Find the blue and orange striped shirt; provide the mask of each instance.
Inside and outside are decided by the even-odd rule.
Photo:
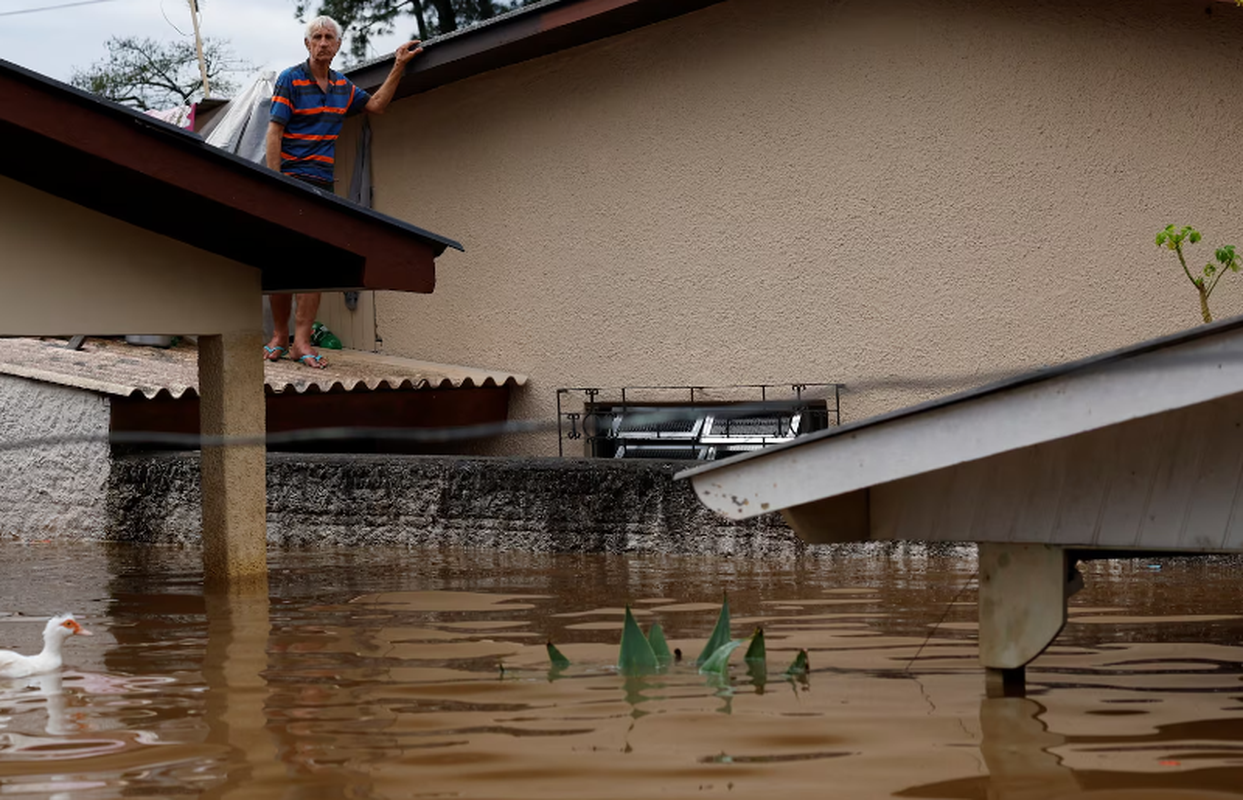
[[[367,92],[357,87],[339,72],[329,70],[327,91],[322,91],[311,73],[308,61],[282,71],[276,80],[271,107],[271,120],[284,126],[281,143],[281,173],[330,185],[333,180],[335,144],[345,117],[363,110],[370,96]]]

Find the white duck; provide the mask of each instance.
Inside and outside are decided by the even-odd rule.
[[[61,649],[65,640],[71,635],[93,635],[82,627],[70,614],[63,614],[50,619],[43,632],[44,646],[42,652],[34,656],[25,656],[12,651],[0,650],[0,678],[19,678],[51,672],[58,669],[62,663]]]

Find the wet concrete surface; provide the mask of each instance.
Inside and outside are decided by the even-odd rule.
[[[47,614],[71,609],[97,636],[69,640],[63,671],[39,678],[0,683],[0,797],[374,798],[902,797],[1016,800],[1243,797],[1243,561],[1227,558],[1085,563],[1086,589],[1072,599],[1071,623],[1029,670],[1029,699],[986,700],[975,650],[974,548],[883,545],[811,549],[798,558],[548,554],[456,549],[325,548],[273,551],[268,595],[203,596],[197,550],[132,545],[0,544],[0,646],[34,652]],[[709,636],[723,591],[729,592],[736,638],[762,624],[769,645],[766,676],[747,670],[737,652],[728,682],[714,681],[683,662],[658,675],[628,679],[615,671],[623,608],[629,602],[643,628],[659,620],[671,644],[694,656]],[[803,680],[781,674],[800,647],[809,650],[812,670]],[[560,672],[549,670],[544,641],[553,640],[573,664]]]

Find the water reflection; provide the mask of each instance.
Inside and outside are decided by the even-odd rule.
[[[1161,570],[1093,561],[1064,634],[1030,671],[1031,700],[983,700],[974,639],[974,605],[969,591],[950,606],[975,568],[969,552],[904,547],[842,550],[797,561],[573,556],[429,550],[274,553],[271,592],[229,596],[202,595],[197,552],[145,548],[7,550],[0,544],[0,568],[21,567],[0,581],[1,607],[30,615],[69,605],[101,633],[72,652],[65,672],[0,688],[0,796],[294,798],[422,797],[590,798],[665,796],[807,797],[1094,798],[1160,791],[1162,797],[1243,796],[1243,624],[1236,613],[1239,570],[1230,563],[1167,562]],[[714,624],[722,588],[728,588],[737,637],[763,625],[769,660],[751,665],[737,652],[727,677],[713,678],[684,663],[640,679],[616,672],[623,605],[640,609],[644,627],[659,621],[672,647],[698,654]],[[0,616],[0,644],[24,645],[42,626]],[[783,672],[803,647],[811,652],[811,673],[791,679]],[[544,642],[552,640],[570,666],[551,670]]]
[[[1243,731],[1237,718],[1203,731],[1204,723],[1162,725],[1156,735],[1093,737],[1066,735],[1051,731],[1043,719],[1048,709],[1029,698],[982,699],[980,706],[981,751],[988,775],[926,785],[898,792],[896,796],[926,798],[988,798],[992,800],[1057,800],[1127,798],[1161,798],[1165,800],[1207,800],[1239,797],[1239,749],[1222,755],[1236,763],[1232,766],[1176,771],[1167,768],[1181,767],[1177,747],[1202,748],[1222,733],[1236,741]],[[1144,757],[1131,764],[1135,771],[1074,769],[1075,753],[1105,752],[1171,756],[1153,761]],[[1214,758],[1211,750],[1190,755],[1192,759]],[[1083,745],[1105,744],[1103,749]]]
[[[266,715],[268,688],[264,675],[268,669],[269,599],[265,586],[261,592],[252,587],[230,594],[209,594],[205,599],[207,638],[202,664],[202,675],[208,689],[204,699],[204,720],[208,729],[206,741],[230,752],[221,783],[206,793],[207,797],[234,800],[253,798],[294,798],[302,796],[282,785],[284,773]]]

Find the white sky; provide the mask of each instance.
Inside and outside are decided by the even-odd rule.
[[[193,32],[187,0],[113,0],[93,5],[3,16],[7,12],[61,4],[75,0],[0,0],[0,58],[66,82],[75,68],[84,68],[106,56],[104,43],[110,36],[136,36],[168,41],[182,38],[175,25],[192,41]],[[307,55],[302,43],[303,26],[294,16],[295,0],[200,0],[202,33],[206,37],[227,39],[234,53],[259,69],[279,70],[303,60]],[[416,29],[412,17],[399,25],[398,33],[374,41],[368,58],[389,54]],[[232,77],[243,87],[249,82],[249,76],[240,74]],[[333,66],[341,69],[346,61],[340,55]]]

